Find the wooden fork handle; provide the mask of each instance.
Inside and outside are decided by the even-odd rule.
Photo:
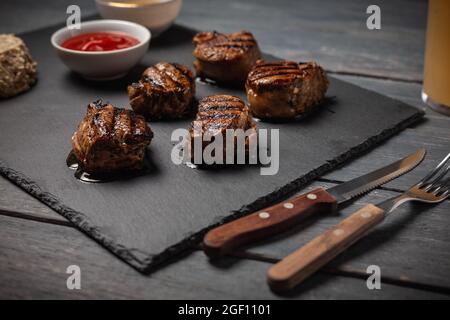
[[[357,211],[347,218],[311,241],[301,248],[286,257],[269,269],[267,276],[267,280],[270,287],[275,291],[285,291],[293,288],[330,261],[358,240],[367,234],[367,232],[379,223],[384,219],[384,211],[374,205],[370,204]]]
[[[286,230],[308,216],[317,212],[332,211],[336,209],[337,205],[336,199],[321,187],[307,193],[280,203],[218,227],[207,233],[203,241],[203,249],[208,256],[213,258],[221,256],[244,244],[254,241],[263,239],[268,236]]]

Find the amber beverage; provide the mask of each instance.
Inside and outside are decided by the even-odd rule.
[[[424,102],[437,111],[450,115],[450,0],[430,0],[428,8],[428,21],[426,39],[425,61],[424,72],[424,81],[422,93],[422,98]]]

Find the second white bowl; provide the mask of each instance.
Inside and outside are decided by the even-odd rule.
[[[106,19],[118,19],[130,21],[140,24],[149,28],[155,37],[170,27],[173,23],[181,10],[182,4],[182,0],[100,0],[96,0],[97,7],[102,17]]]

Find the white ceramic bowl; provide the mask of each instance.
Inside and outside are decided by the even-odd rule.
[[[138,63],[147,51],[150,42],[151,34],[148,29],[138,24],[126,21],[116,20],[95,20],[81,23],[81,29],[70,30],[66,27],[59,30],[54,33],[51,38],[51,42],[62,62],[70,69],[80,74],[86,78],[96,80],[108,80],[122,77],[134,66]],[[109,31],[122,32],[134,37],[139,40],[139,44],[131,47],[117,50],[107,51],[80,51],[63,48],[61,45],[67,39],[80,34],[101,31],[107,32]]]
[[[170,27],[173,23],[181,10],[182,4],[182,0],[96,0],[97,7],[102,17],[106,19],[118,19],[130,21],[143,25],[149,28],[155,37]]]

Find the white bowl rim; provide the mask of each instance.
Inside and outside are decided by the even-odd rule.
[[[83,22],[81,22],[81,26],[86,25],[98,25],[103,23],[114,23],[118,25],[127,25],[135,27],[144,31],[145,35],[144,41],[140,41],[140,43],[136,45],[129,47],[121,49],[105,51],[85,51],[68,49],[63,47],[56,42],[56,37],[60,35],[60,34],[69,30],[67,26],[64,27],[54,32],[51,37],[51,44],[57,49],[68,53],[72,53],[84,55],[105,55],[112,54],[121,53],[134,50],[147,45],[151,38],[151,31],[145,27],[137,23],[132,22],[123,20],[113,19],[100,19]]]

